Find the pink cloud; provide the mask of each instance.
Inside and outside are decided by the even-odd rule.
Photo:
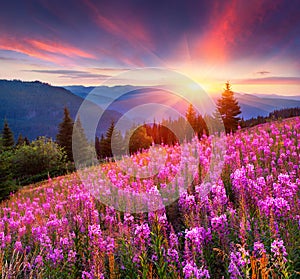
[[[19,38],[2,35],[0,39],[0,49],[14,51],[18,52],[47,61],[55,62],[56,63],[60,63],[67,60],[67,58],[95,58],[95,56],[82,50],[62,42],[58,42],[44,41],[36,39],[30,38]]]
[[[276,8],[276,1],[265,1],[256,0],[249,2],[245,1],[243,2],[236,0],[232,0],[221,6],[217,0],[214,4],[207,27],[207,30],[197,41],[194,55],[199,58],[203,58],[213,62],[219,62],[223,63],[235,55],[234,49],[239,47],[239,44],[246,42],[255,31],[254,26],[259,25],[264,19],[268,12]],[[253,48],[253,53],[256,51]],[[249,52],[251,55],[251,48]]]

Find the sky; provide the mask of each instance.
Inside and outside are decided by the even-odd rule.
[[[283,1],[272,0],[268,1],[259,0],[247,1],[225,0],[208,1],[195,0],[189,1],[168,1],[122,0],[118,1],[98,0],[71,0],[57,1],[11,0],[1,2],[0,17],[0,79],[38,80],[55,85],[100,85],[108,79],[128,70],[147,67],[165,68],[179,72],[198,82],[204,89],[211,93],[222,93],[225,81],[230,80],[234,92],[288,95],[300,95],[300,1],[295,0]]]

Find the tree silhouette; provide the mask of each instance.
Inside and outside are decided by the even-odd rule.
[[[14,137],[13,133],[10,128],[6,119],[5,118],[4,125],[2,132],[2,144],[5,149],[8,149],[13,147],[14,145]]]
[[[217,108],[223,121],[226,133],[234,132],[236,131],[238,126],[238,122],[241,118],[237,117],[241,112],[240,107],[237,100],[235,99],[233,91],[231,90],[231,86],[229,82],[225,82],[225,88],[220,99],[218,99],[217,104]]]
[[[16,146],[20,146],[26,144],[24,145],[29,145],[30,143],[27,137],[22,137],[24,136],[20,133],[17,140],[16,145]]]
[[[65,107],[64,110],[64,116],[63,120],[59,125],[59,130],[57,135],[56,138],[57,143],[63,148],[67,155],[67,157],[69,161],[73,161],[72,146],[72,141],[73,125],[73,121],[70,115],[69,111],[67,107]]]

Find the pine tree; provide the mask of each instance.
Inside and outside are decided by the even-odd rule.
[[[101,138],[99,142],[99,153],[96,154],[99,154],[99,158],[101,159],[105,159],[107,157],[107,153],[106,149],[107,145],[106,140],[103,134],[102,133]]]
[[[8,124],[7,120],[4,121],[4,126],[2,132],[2,144],[5,149],[8,149],[13,147],[14,145],[14,137],[13,133],[10,128]]]
[[[114,130],[112,136],[111,140],[111,144],[112,152],[114,157],[118,157],[118,158],[125,154],[123,137],[121,131],[117,130]]]
[[[67,157],[69,161],[73,161],[72,148],[72,141],[73,125],[73,121],[70,115],[69,111],[66,106],[64,109],[64,116],[63,120],[59,125],[59,130],[57,135],[56,138],[57,143],[63,148],[67,155]]]
[[[101,138],[100,145],[100,153],[102,158],[109,158],[113,156],[112,151],[111,145],[113,133],[115,128],[115,124],[114,121],[112,121],[110,126],[107,131],[106,134],[105,138]]]
[[[73,150],[76,150],[76,159],[73,154],[73,158],[77,163],[85,166],[88,165],[92,155],[89,151],[89,144],[86,136],[79,116],[78,117],[74,124],[73,129],[73,141],[72,146]]]
[[[26,136],[24,139],[25,145],[30,145],[30,142],[28,138]]]
[[[18,137],[16,145],[19,146],[26,144],[27,146],[26,139],[28,140],[26,137],[24,138],[21,133],[20,133]]]
[[[241,112],[238,102],[234,96],[234,94],[232,90],[231,91],[231,86],[229,82],[226,82],[225,87],[225,88],[220,99],[218,99],[217,104],[217,108],[223,121],[226,133],[235,132],[237,129],[240,118],[238,116]]]

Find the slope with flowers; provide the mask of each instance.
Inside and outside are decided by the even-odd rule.
[[[204,196],[200,184],[209,163],[209,138],[198,142],[197,147],[205,153],[199,161],[200,167],[192,188],[182,192],[178,201],[178,217],[181,221],[181,227],[174,229],[172,225],[174,221],[164,209],[153,212],[132,214],[119,212],[112,207],[103,205],[83,184],[78,173],[54,179],[36,187],[22,190],[0,205],[0,268],[3,278],[299,278],[300,266],[300,134],[300,117],[278,122],[270,123],[247,130],[240,130],[234,135],[228,135],[224,140],[227,144],[224,167],[220,178],[211,185],[211,191]],[[191,145],[187,144],[182,147],[164,147],[162,154],[168,158],[164,166],[155,177],[146,177],[142,179],[134,179],[119,168],[122,164],[111,163],[90,169],[89,181],[102,181],[101,177],[103,173],[120,188],[150,192],[161,188],[177,174],[176,182],[185,181],[184,172],[176,167],[181,153]],[[146,171],[150,168],[155,168],[149,154],[143,153],[131,157],[130,171]],[[185,156],[186,164],[195,158]]]

